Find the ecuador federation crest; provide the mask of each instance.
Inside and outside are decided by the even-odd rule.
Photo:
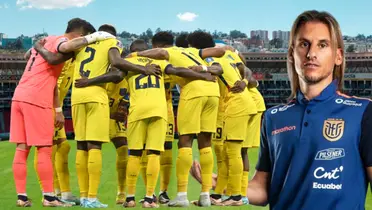
[[[323,136],[329,141],[336,141],[340,139],[343,136],[344,130],[345,125],[344,120],[340,119],[328,119],[324,121],[323,130]]]

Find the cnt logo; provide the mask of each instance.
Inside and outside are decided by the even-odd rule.
[[[325,184],[317,182],[313,182],[313,189],[330,190],[341,190],[342,188],[342,184],[338,184],[332,183],[332,180],[336,180],[339,179],[344,169],[343,165],[339,167],[336,167],[336,168],[330,171],[328,171],[323,167],[319,167],[315,169],[313,174],[314,178],[318,180],[322,180],[322,182],[329,182]]]

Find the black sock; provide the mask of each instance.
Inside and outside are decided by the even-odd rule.
[[[56,199],[56,197],[54,196],[44,195],[44,199],[50,202],[57,200]]]
[[[18,195],[18,200],[21,200],[25,202],[28,201],[28,197],[24,195]]]
[[[134,196],[132,197],[128,197],[126,198],[126,202],[135,201],[135,197]]]
[[[146,202],[150,203],[150,204],[154,202],[154,199],[152,198],[145,197],[144,200]]]
[[[214,199],[221,199],[222,196],[218,194],[211,194],[210,197]]]
[[[234,195],[236,196],[231,196],[230,198],[235,201],[239,201],[241,199],[241,195]]]

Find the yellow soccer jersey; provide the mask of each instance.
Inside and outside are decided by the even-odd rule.
[[[200,80],[192,80],[184,78],[179,78],[181,79],[177,79],[177,83],[181,86],[181,93],[180,98],[185,99],[191,99],[196,97],[207,96],[219,96],[219,88],[217,83]],[[206,65],[204,61],[200,57],[198,54],[199,51],[195,48],[187,48],[172,47],[168,48],[163,48],[168,51],[169,57],[169,61],[173,66],[178,67],[182,67],[187,68],[191,66],[200,65]]]
[[[258,88],[248,88],[249,91],[252,97],[255,102],[257,109],[257,111],[262,112],[266,110],[266,106],[265,105],[264,99],[261,94],[257,89]],[[237,64],[243,64],[245,65],[243,61],[241,59],[237,53],[229,51],[232,58],[235,62]]]
[[[265,102],[263,97],[260,92],[259,92],[257,88],[253,87],[255,88],[248,88],[249,92],[251,93],[252,97],[255,102],[257,109],[258,112],[262,112],[266,110]]]
[[[62,105],[64,100],[71,85],[73,80],[74,66],[74,58],[72,58],[64,63],[64,65],[60,75],[57,81],[59,96],[60,104]]]
[[[121,54],[122,50],[122,46],[121,42],[115,39],[109,39],[102,41],[91,44],[86,47],[81,49],[76,55],[74,75],[74,80],[82,77],[79,75],[82,74],[87,77],[90,78],[96,77],[105,74],[108,70],[110,65],[109,60],[108,53],[110,49],[114,48],[118,49]],[[98,86],[90,86],[83,88],[75,88],[75,82],[73,82],[72,93],[71,99],[72,105],[81,103],[96,102],[104,104],[108,104],[108,98],[106,89],[106,85]]]
[[[120,100],[122,100],[124,97],[125,101],[127,99],[126,97],[128,94],[128,83],[126,79],[124,79],[119,83],[118,84],[112,83],[108,83],[107,86],[107,92],[109,99],[110,113],[115,113],[117,110]]]
[[[130,99],[130,106],[129,110],[128,123],[139,120],[152,117],[161,117],[167,121],[167,108],[164,83],[164,72],[166,68],[170,65],[167,61],[163,60],[153,60],[148,58],[142,57],[133,57],[131,58],[126,58],[126,60],[134,64],[145,66],[149,61],[152,61],[152,64],[159,65],[163,73],[163,76],[160,78],[154,76],[150,76],[141,74],[136,74],[132,72],[128,72],[127,78],[128,82]]]
[[[225,99],[226,107],[225,111],[226,117],[232,117],[248,115],[257,113],[257,109],[249,92],[246,88],[242,93],[234,93],[230,92],[230,88],[234,86],[235,82],[242,79],[238,69],[237,68],[235,62],[231,58],[230,51],[227,51],[223,57],[219,58],[209,58],[205,59],[208,64],[211,65],[214,63],[219,63],[223,69],[223,74],[219,76],[219,78],[223,84],[227,89],[227,93],[225,95]]]

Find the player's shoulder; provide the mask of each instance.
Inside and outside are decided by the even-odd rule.
[[[133,63],[144,65],[147,63],[155,61],[156,60],[154,60],[150,58],[139,56],[135,56],[137,57],[128,57],[124,59],[126,60]]]
[[[289,113],[286,113],[296,106],[296,104],[297,104],[295,99],[292,100],[287,103],[283,104],[281,104],[277,105],[270,108],[265,111],[265,116],[268,117],[275,115],[275,116],[279,116],[284,115]]]
[[[62,35],[51,35],[44,38],[44,40],[45,38],[47,42],[50,41],[54,41],[52,42],[57,41],[67,41],[69,40],[66,36]]]
[[[372,101],[371,99],[367,98],[360,97],[354,96],[350,96],[341,92],[337,91],[337,94],[333,103],[337,104],[338,105],[342,105],[352,107],[358,107],[362,108],[368,106]]]
[[[161,48],[167,51],[169,53],[174,53],[179,52],[183,50],[184,49],[176,46],[171,46],[173,47]]]
[[[115,38],[109,38],[111,39],[107,39],[99,42],[100,45],[115,46],[122,48],[123,48],[123,45],[121,41]]]

